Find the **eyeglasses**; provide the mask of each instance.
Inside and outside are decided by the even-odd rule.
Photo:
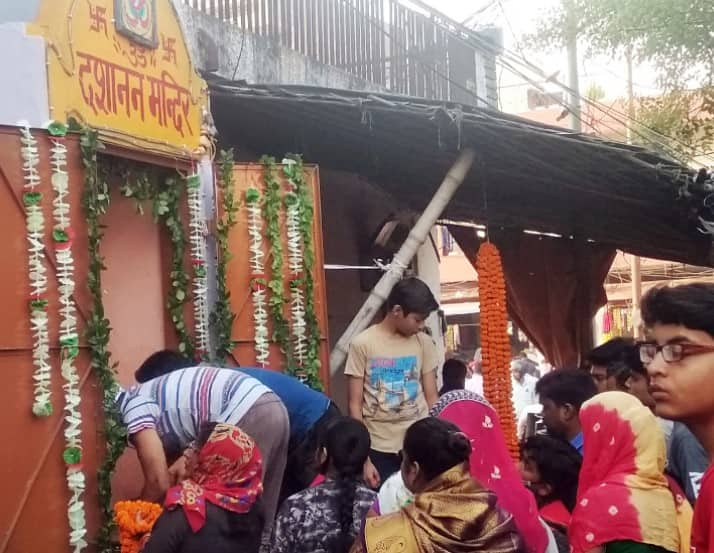
[[[657,354],[661,352],[664,361],[669,363],[678,362],[685,358],[690,356],[714,352],[714,346],[684,343],[668,344],[660,346],[655,343],[647,342],[639,344],[640,359],[644,365],[649,365],[653,361]]]

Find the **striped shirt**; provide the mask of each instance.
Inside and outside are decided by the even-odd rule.
[[[196,439],[203,424],[209,422],[220,422],[237,425],[259,398],[272,391],[255,379],[235,370],[200,366],[178,370],[122,392],[117,398],[122,418],[130,436],[146,429],[156,429],[166,447],[170,444],[183,448]]]

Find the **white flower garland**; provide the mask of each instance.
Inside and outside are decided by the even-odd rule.
[[[286,208],[287,243],[288,255],[288,264],[290,272],[293,278],[290,284],[290,305],[292,338],[293,344],[293,355],[299,367],[303,367],[308,347],[306,333],[305,310],[305,298],[300,279],[304,270],[302,239],[299,225],[300,209],[299,200],[295,193],[296,184],[288,179],[289,189],[285,197]],[[295,164],[293,160],[284,159],[283,164]]]
[[[190,175],[187,179],[190,239],[192,260],[194,269],[193,282],[193,290],[194,324],[197,350],[196,354],[199,358],[208,353],[209,345],[207,298],[206,251],[201,190],[200,175]]]
[[[86,539],[86,520],[82,495],[85,489],[85,477],[81,465],[82,447],[79,378],[74,363],[79,351],[76,309],[73,298],[75,287],[72,243],[74,236],[71,224],[69,196],[69,176],[66,169],[67,161],[67,148],[61,138],[54,138],[51,152],[52,172],[51,180],[54,193],[53,207],[54,225],[53,234],[55,249],[60,307],[60,331],[59,336],[62,355],[61,366],[61,373],[65,382],[63,386],[65,402],[65,449],[63,457],[67,467],[66,474],[70,497],[68,504],[68,518],[70,529],[69,543],[74,553],[79,553],[88,545]],[[49,128],[51,133],[61,137],[66,131],[63,126],[55,124]]]
[[[252,285],[252,295],[254,314],[254,344],[257,362],[262,366],[266,366],[269,356],[269,339],[266,283],[264,271],[263,230],[263,221],[259,190],[249,188],[246,192],[246,208],[248,212],[248,230],[250,241],[250,261]]]
[[[44,220],[41,203],[42,195],[37,189],[41,180],[38,169],[40,158],[36,141],[27,124],[21,130],[21,153],[23,161],[24,183],[23,201],[25,206],[28,249],[28,273],[30,288],[30,325],[33,338],[32,354],[34,369],[34,398],[32,410],[36,416],[48,416],[52,413],[51,392],[51,367],[49,361],[49,344],[47,302],[45,296],[47,289],[47,281],[45,261]]]

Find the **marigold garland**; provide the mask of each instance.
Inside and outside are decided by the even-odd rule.
[[[139,553],[143,545],[142,539],[150,533],[156,521],[162,512],[162,508],[159,504],[143,501],[122,501],[115,504],[115,520],[119,529],[121,549],[121,553]]]
[[[519,456],[519,446],[517,438],[516,424],[513,406],[510,369],[511,355],[510,343],[507,328],[507,314],[506,291],[500,254],[496,246],[489,242],[482,244],[478,251],[477,260],[478,283],[479,289],[481,342],[483,366],[484,390],[486,397],[494,407],[498,415],[507,445],[512,457],[517,460]]]

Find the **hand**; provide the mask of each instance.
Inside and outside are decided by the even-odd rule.
[[[171,486],[174,486],[178,484],[182,481],[186,479],[187,475],[187,457],[183,455],[168,469],[170,478]]]
[[[363,478],[366,483],[370,488],[375,489],[379,487],[381,480],[379,473],[369,458],[365,462],[363,469]]]
[[[151,537],[151,532],[147,533],[139,540],[138,549],[139,552],[143,551],[144,548],[149,541]]]

